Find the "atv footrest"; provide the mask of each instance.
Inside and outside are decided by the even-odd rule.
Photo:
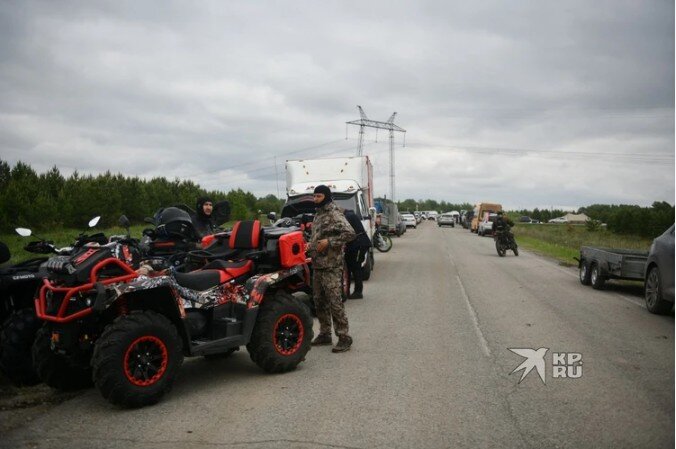
[[[228,337],[211,341],[196,340],[192,341],[191,355],[196,356],[200,356],[214,354],[223,353],[230,349],[245,345],[248,341],[241,335],[236,335],[238,336]]]

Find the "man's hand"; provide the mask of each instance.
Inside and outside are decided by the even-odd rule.
[[[323,253],[328,247],[329,243],[328,239],[323,239],[318,241],[316,247],[316,251],[319,253]]]

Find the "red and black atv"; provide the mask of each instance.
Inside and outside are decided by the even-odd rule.
[[[101,246],[89,246],[71,257],[52,259],[48,265],[51,273],[41,289],[36,304],[37,316],[46,322],[34,344],[33,355],[38,374],[48,385],[58,388],[80,387],[92,380],[103,396],[114,404],[133,407],[155,403],[170,389],[184,356],[212,356],[228,354],[245,345],[253,361],[266,371],[273,373],[293,370],[304,359],[313,336],[312,319],[308,308],[291,294],[310,282],[305,256],[305,243],[301,231],[292,229],[262,229],[259,221],[243,221],[235,224],[231,232],[217,235],[210,249],[223,249],[220,256],[203,251],[195,256],[205,262],[197,271],[182,273],[174,270],[154,271],[143,265],[136,271],[140,258],[137,242],[129,239]]]

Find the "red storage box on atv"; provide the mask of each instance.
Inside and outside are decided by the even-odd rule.
[[[302,231],[296,231],[280,236],[279,239],[279,247],[280,263],[283,268],[288,268],[305,263],[306,257],[305,253],[306,249],[306,245]]]

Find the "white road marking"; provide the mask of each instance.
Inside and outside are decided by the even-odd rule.
[[[490,358],[492,357],[490,349],[486,340],[480,328],[477,316],[475,311],[470,301],[460,277],[456,273],[456,278],[460,287],[461,292],[464,299],[470,315],[474,328],[479,340],[482,350],[486,356]]]

